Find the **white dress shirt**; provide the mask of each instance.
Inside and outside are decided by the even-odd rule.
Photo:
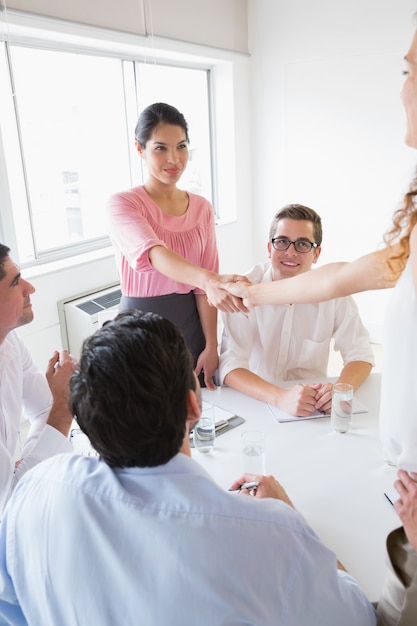
[[[15,332],[11,331],[0,346],[0,515],[12,490],[22,475],[29,469],[52,454],[71,450],[72,448],[66,437],[54,428],[46,424],[52,402],[52,396],[45,377],[34,363],[28,350]],[[16,470],[14,462],[21,423],[23,416],[31,421],[29,434],[20,451],[20,462]]]
[[[334,338],[334,348],[341,353],[344,364],[354,361],[364,361],[374,365],[374,357],[368,333],[361,320],[354,300],[350,296],[313,304],[263,305],[252,308],[248,314],[240,313],[222,313],[224,326],[219,363],[219,380],[222,385],[226,375],[234,369],[241,368],[251,371],[270,383],[277,385],[282,381],[320,378],[326,377],[331,339]],[[272,282],[270,261],[256,266],[247,275],[252,283],[265,283]]]
[[[261,500],[225,491],[218,486],[196,461],[180,453],[165,465],[156,467],[113,469],[97,458],[74,455],[60,455],[44,462],[23,477],[8,504],[0,530],[0,624],[41,626],[137,626],[218,626],[222,625],[287,626],[375,626],[375,614],[365,595],[351,576],[336,569],[336,556],[324,546],[300,514],[281,501],[269,498]]]

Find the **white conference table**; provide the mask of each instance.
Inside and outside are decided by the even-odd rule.
[[[354,415],[351,430],[345,434],[336,433],[331,430],[329,417],[278,424],[268,405],[229,388],[221,387],[214,391],[203,390],[203,398],[211,401],[217,406],[239,415],[246,420],[243,424],[217,437],[214,450],[206,454],[192,449],[192,455],[223,488],[228,489],[234,480],[242,476],[240,435],[245,430],[255,428],[264,431],[266,436],[266,474],[272,474],[281,482],[294,504],[327,546],[333,550],[346,568],[357,580],[371,601],[378,599],[384,580],[386,568],[386,537],[389,531],[402,525],[395,511],[384,495],[384,490],[391,487],[396,477],[396,469],[384,464],[378,429],[380,374],[372,374],[354,394],[368,409],[368,413]]]

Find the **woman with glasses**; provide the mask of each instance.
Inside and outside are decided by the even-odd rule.
[[[212,378],[218,364],[217,341],[217,308],[228,311],[243,310],[242,301],[210,285],[210,279],[218,277],[218,255],[215,235],[214,212],[211,205],[205,198],[178,188],[177,184],[187,166],[189,137],[187,123],[183,115],[174,107],[164,103],[156,103],[147,107],[140,115],[135,130],[136,150],[146,166],[148,176],[145,184],[113,195],[108,204],[110,234],[114,247],[123,296],[120,305],[120,312],[135,309],[157,313],[175,323],[182,332],[193,356],[196,374],[202,373],[202,383],[211,388],[215,387]]]
[[[351,297],[346,297],[318,303],[268,305],[254,308],[246,315],[223,314],[224,330],[219,361],[219,376],[220,382],[258,399],[278,407],[291,415],[306,417],[317,411],[329,412],[331,408],[332,384],[328,382],[323,384],[319,381],[327,376],[330,342],[334,339],[336,349],[342,355],[343,367],[337,382],[349,383],[356,389],[368,376],[374,363],[373,353],[367,332],[360,319],[356,305]],[[310,269],[317,261],[321,252],[322,234],[321,217],[311,208],[298,204],[284,206],[275,216],[271,224],[267,246],[269,261],[255,266],[247,276],[250,281],[262,285],[280,284],[284,279],[298,275],[311,275]],[[315,384],[283,386],[283,381],[313,379]]]

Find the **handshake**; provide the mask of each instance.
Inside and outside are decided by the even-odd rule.
[[[249,298],[250,290],[252,283],[244,276],[234,274],[232,275],[216,275],[214,274],[205,287],[208,303],[223,312],[229,313],[240,312],[247,313],[252,306]]]

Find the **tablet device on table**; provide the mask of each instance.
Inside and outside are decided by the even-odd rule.
[[[217,406],[214,406],[215,418],[215,432],[217,437],[226,432],[245,422],[245,419],[241,417],[236,415],[232,412],[228,411]],[[194,447],[193,436],[193,430],[190,433],[190,443],[191,447]]]

